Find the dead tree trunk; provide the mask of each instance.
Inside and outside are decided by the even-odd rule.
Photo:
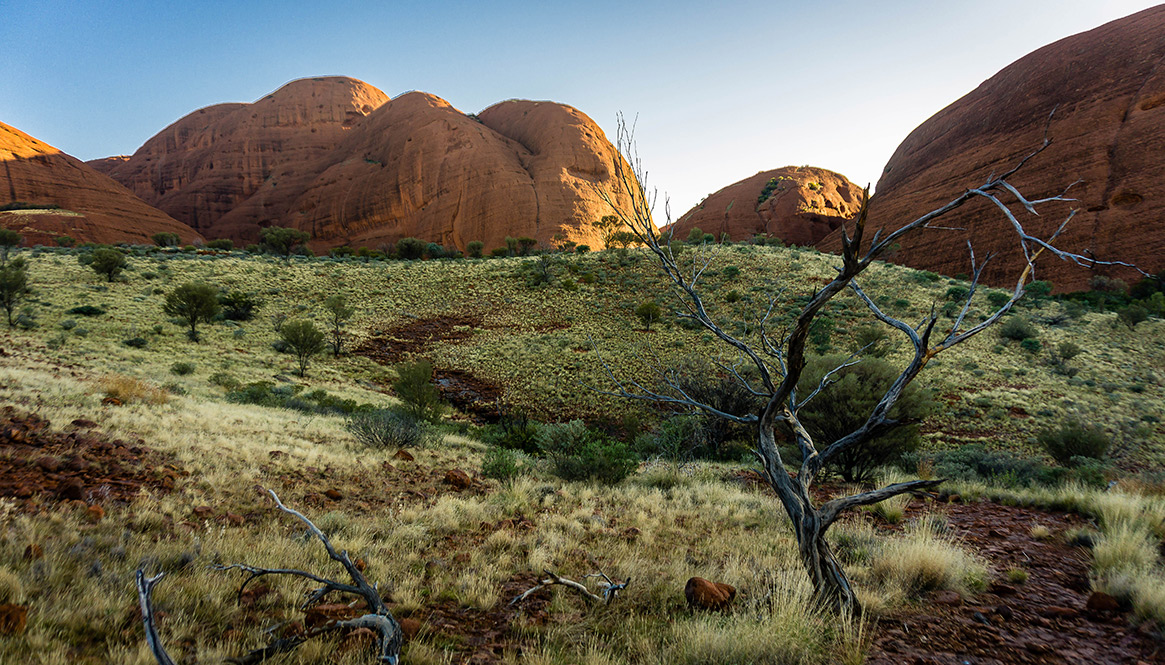
[[[826,463],[843,453],[858,450],[900,424],[889,413],[904,391],[934,357],[996,324],[1024,294],[1026,285],[1034,279],[1035,262],[1044,252],[1086,267],[1097,264],[1136,267],[1119,261],[1102,262],[1062,250],[1053,244],[1072,217],[1072,213],[1047,240],[1027,233],[1012,206],[1034,215],[1037,207],[1050,202],[1071,201],[1062,195],[1029,201],[1007,180],[1050,145],[1049,139],[1007,172],[965,192],[944,205],[884,235],[880,228],[867,242],[868,189],[856,219],[843,227],[842,252],[834,279],[810,295],[788,328],[773,336],[769,323],[778,299],[770,295],[768,309],[743,322],[744,333],[732,334],[707,313],[699,281],[715,257],[716,246],[706,244],[690,248],[691,256],[681,261],[668,239],[662,239],[652,217],[654,198],[644,187],[645,172],[634,153],[634,138],[620,117],[617,145],[620,155],[613,163],[616,183],[632,203],[629,214],[604,190],[597,191],[658,261],[670,281],[677,306],[676,317],[693,321],[717,338],[736,358],[715,364],[765,404],[755,413],[728,413],[691,397],[669,368],[656,368],[662,386],[646,386],[633,378],[622,378],[602,360],[615,389],[608,394],[682,407],[758,428],[755,453],[792,524],[801,558],[821,604],[839,611],[861,611],[854,590],[824,536],[843,512],[935,486],[942,480],[917,480],[895,484],[815,505],[809,490]],[[1008,222],[1026,259],[1026,266],[1018,275],[1010,298],[977,324],[963,327],[989,256],[978,262],[968,241],[972,280],[959,314],[942,340],[931,341],[939,316],[933,311],[916,327],[884,313],[859,285],[859,276],[903,236],[925,229],[939,229],[931,223],[957,208],[980,197],[990,202]],[[798,394],[797,386],[806,364],[806,345],[811,325],[826,303],[848,290],[863,304],[872,318],[907,338],[915,352],[859,428],[820,448],[798,418],[800,409],[829,386],[837,372],[860,361],[860,352],[831,371],[808,396]],[[786,466],[777,447],[777,430],[797,446],[803,462],[793,475]],[[741,368],[755,372],[747,379]],[[1014,199],[1010,207],[1002,199]]]

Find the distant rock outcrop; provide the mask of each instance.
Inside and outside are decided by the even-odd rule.
[[[80,242],[121,243],[151,243],[150,236],[160,232],[177,233],[185,244],[202,238],[192,229],[142,201],[124,187],[75,158],[4,123],[0,123],[0,207],[16,208],[0,212],[0,226],[19,231],[27,244],[56,245],[56,238],[68,236]],[[28,206],[13,206],[17,201]]]
[[[348,77],[296,80],[255,104],[225,104],[202,109],[176,122],[128,158],[101,160],[99,166],[162,209],[196,227],[208,237],[225,237],[251,243],[265,225],[287,226],[309,231],[317,251],[341,245],[379,247],[409,236],[464,250],[470,241],[483,241],[487,250],[504,245],[506,237],[530,236],[546,245],[566,241],[597,246],[597,234],[589,225],[612,211],[598,192],[603,187],[613,201],[622,202],[611,172],[615,151],[595,122],[576,109],[551,102],[507,101],[488,108],[477,117],[466,115],[436,96],[415,91],[390,100],[376,89]]]
[[[1050,44],[1016,61],[971,92],[927,120],[905,139],[887,164],[870,205],[870,228],[897,228],[985,181],[990,174],[1004,172],[1041,144],[1049,115],[1055,109],[1048,131],[1053,144],[1011,180],[1029,198],[1054,195],[1078,180],[1068,194],[1077,201],[1044,208],[1041,218],[1023,217],[1028,231],[1047,238],[1074,207],[1078,212],[1057,245],[1100,259],[1120,259],[1154,272],[1165,266],[1165,226],[1165,95],[1165,6],[1158,6]],[[946,274],[970,273],[966,239],[972,239],[977,257],[997,253],[983,276],[989,284],[1010,286],[1024,262],[1006,220],[985,201],[974,201],[944,218],[940,226],[963,228],[967,231],[932,230],[906,239],[889,260]],[[1134,281],[1140,277],[1130,270],[1085,269],[1046,256],[1037,263],[1037,278],[1051,280],[1058,291],[1086,289],[1092,276],[1102,274]],[[835,233],[819,247],[837,252],[839,240]]]
[[[778,169],[762,172],[728,186],[712,194],[673,223],[674,237],[684,240],[695,227],[718,238],[727,233],[733,240],[742,241],[763,233],[795,245],[813,245],[856,214],[861,204],[862,189],[840,174],[820,168],[788,166]]]

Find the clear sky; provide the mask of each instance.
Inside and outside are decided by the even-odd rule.
[[[434,93],[468,114],[508,98],[545,99],[571,104],[594,118],[613,139],[617,112],[638,118],[638,149],[653,186],[670,197],[675,217],[711,192],[759,171],[804,163],[838,171],[860,184],[875,183],[890,154],[913,128],[1011,62],[1041,46],[1157,4],[1135,0],[935,0],[803,2],[732,0],[721,1],[461,2],[284,0],[280,2],[25,0],[0,0],[0,119],[83,160],[133,152],[154,133],[194,109],[220,102],[254,101],[294,78],[336,74],[359,78],[394,96],[413,89]]]

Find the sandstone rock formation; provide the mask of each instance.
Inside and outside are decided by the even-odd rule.
[[[35,207],[0,212],[0,226],[18,231],[26,244],[55,245],[56,237],[69,236],[80,242],[128,243],[151,243],[150,236],[159,232],[176,232],[186,244],[202,238],[192,229],[147,204],[119,184],[65,153],[6,124],[0,122],[0,206],[21,202]]]
[[[820,168],[788,166],[778,169],[762,172],[728,186],[712,194],[677,220],[672,226],[675,238],[685,240],[694,227],[720,238],[725,232],[735,241],[747,240],[761,233],[778,238],[789,244],[813,245],[856,214],[862,200],[862,189],[840,174]]]
[[[252,223],[279,222],[294,194],[296,175],[301,181],[318,174],[304,172],[304,165],[314,163],[334,150],[354,124],[389,99],[383,92],[367,84],[344,76],[295,80],[252,104],[219,104],[194,111],[155,135],[130,157],[98,160],[89,163],[130,188],[141,198],[203,232],[263,188],[284,185],[277,195],[265,197]]]
[[[556,238],[597,246],[597,234],[588,225],[611,211],[595,188],[604,187],[619,201],[611,175],[615,151],[595,122],[574,108],[550,102],[506,101],[488,108],[477,117],[466,115],[436,96],[415,91],[390,100],[376,89],[348,77],[296,80],[255,104],[222,104],[192,113],[154,137],[128,159],[112,158],[94,163],[154,204],[212,237],[227,237],[242,243],[253,241],[265,225],[287,226],[310,231],[316,251],[347,244],[375,248],[409,236],[463,249],[474,239],[484,242],[487,250],[504,245],[506,236],[530,236],[549,246]]]
[[[1160,222],[1165,213],[1165,54],[1165,6],[1158,6],[1053,43],[1020,59],[923,123],[903,141],[884,169],[870,208],[871,228],[897,228],[1017,163],[1022,157],[1040,145],[1049,113],[1056,109],[1048,130],[1053,144],[1017,174],[1012,183],[1029,197],[1052,196],[1079,179],[1069,193],[1077,202],[1046,208],[1040,219],[1026,217],[1028,231],[1047,237],[1061,222],[1070,207],[1079,210],[1058,245],[1102,259],[1121,259],[1154,273],[1165,266],[1165,232]],[[966,228],[966,232],[932,230],[903,241],[893,261],[946,274],[970,273],[965,241],[970,236],[978,256],[998,251],[983,278],[993,285],[1010,286],[1024,262],[1005,220],[983,200],[967,205],[945,218],[941,226]],[[1037,265],[1037,278],[1051,280],[1058,291],[1087,289],[1090,278],[1099,273],[1135,282],[1140,276],[1130,270],[1083,269],[1046,256]],[[834,252],[840,246],[835,233],[819,246]]]

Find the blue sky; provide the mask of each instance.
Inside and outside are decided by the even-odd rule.
[[[1157,4],[1130,0],[1019,0],[860,2],[684,2],[366,2],[121,2],[0,0],[0,120],[83,159],[131,153],[157,131],[194,109],[220,102],[256,100],[294,78],[338,74],[362,79],[393,96],[413,88],[439,95],[467,113],[509,98],[548,99],[574,105],[595,119],[613,139],[617,112],[638,118],[639,151],[653,187],[670,196],[675,217],[718,188],[757,172],[790,164],[809,164],[835,170],[861,184],[874,183],[898,143],[918,124],[1024,54],[1051,42]]]

